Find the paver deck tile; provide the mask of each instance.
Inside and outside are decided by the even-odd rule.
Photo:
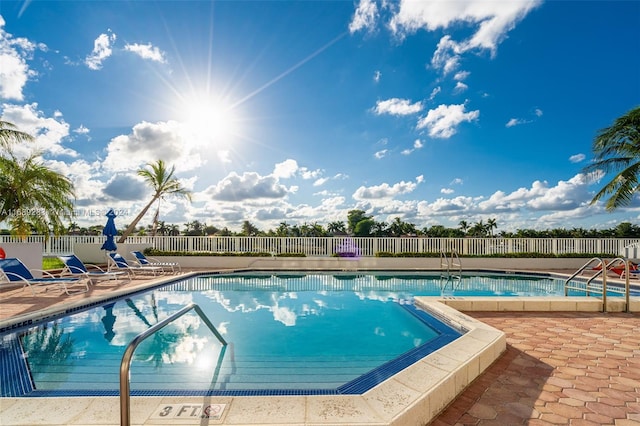
[[[470,312],[469,315],[506,332],[508,345],[505,355],[498,360],[437,418],[431,424],[436,426],[449,425],[526,425],[531,426],[554,425],[589,426],[613,425],[617,426],[640,425],[640,348],[636,347],[640,333],[640,314],[604,313]],[[498,414],[494,419],[487,419],[490,407]],[[469,389],[473,389],[473,398],[469,397]],[[475,399],[475,403],[470,405],[469,399]],[[459,405],[463,400],[467,407]]]

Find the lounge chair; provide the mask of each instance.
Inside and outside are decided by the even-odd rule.
[[[634,264],[630,262],[629,267],[629,278],[632,279],[640,279],[640,268],[638,264]],[[620,278],[623,279],[625,278],[625,269],[623,268],[620,274]]]
[[[151,266],[162,267],[164,271],[173,273],[177,273],[181,272],[181,265],[176,262],[161,262],[157,259],[145,256],[141,251],[132,251],[131,253],[134,257],[139,266]]]
[[[74,254],[66,256],[57,256],[65,265],[65,266],[60,275],[63,276],[81,276],[87,278],[93,283],[103,280],[116,280],[130,276],[124,271],[106,271],[96,265],[89,264],[85,264]],[[88,265],[91,269],[89,271]]]
[[[36,294],[33,287],[37,285],[50,285],[55,284],[62,288],[66,294],[83,293],[89,290],[87,280],[76,277],[56,277],[47,271],[36,269],[29,270],[22,261],[16,258],[8,258],[4,259],[0,259],[0,269],[8,282],[17,283],[23,283],[23,288],[28,286],[35,297]],[[86,289],[70,292],[67,285],[83,284]],[[45,276],[42,278],[35,278],[31,271],[36,271],[40,272]]]
[[[115,270],[124,271],[128,273],[131,278],[141,274],[152,274],[154,277],[158,274],[163,272],[163,268],[155,266],[142,266],[130,265],[126,259],[121,255],[117,253],[108,253],[108,270],[111,271]]]

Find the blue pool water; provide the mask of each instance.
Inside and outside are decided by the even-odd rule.
[[[142,342],[135,353],[131,367],[131,388],[133,394],[215,394],[360,393],[459,336],[458,332],[413,307],[410,293],[396,294],[369,288],[366,293],[349,288],[357,279],[327,276],[309,277],[240,275],[229,276],[202,276],[192,278],[75,313],[21,332],[1,336],[0,363],[3,367],[0,383],[3,396],[18,394],[32,396],[63,395],[116,395],[119,388],[119,367],[126,346],[135,336],[192,302],[196,302],[230,344],[224,348],[195,313],[186,314]]]
[[[131,368],[132,394],[215,394],[226,395],[267,394],[361,393],[460,335],[457,331],[412,306],[413,296],[564,296],[564,280],[545,277],[516,275],[477,275],[458,278],[416,273],[382,273],[279,273],[223,274],[193,277],[81,311],[26,329],[0,335],[0,396],[93,395],[118,395],[119,367],[125,348],[134,337],[190,303],[198,304],[230,345],[223,347],[195,313],[186,314],[144,341],[136,350]]]

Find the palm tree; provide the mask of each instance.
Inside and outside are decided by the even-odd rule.
[[[57,234],[65,232],[67,228],[60,217],[71,217],[73,206],[72,200],[75,196],[72,182],[65,176],[48,168],[38,161],[38,153],[33,153],[25,159],[18,159],[10,152],[8,156],[0,156],[0,222],[7,220],[11,227],[12,233],[16,235],[25,236],[33,231],[47,235],[52,231]]]
[[[462,232],[466,235],[468,230],[469,230],[469,225],[467,221],[463,220],[462,219],[459,223],[459,227]]]
[[[614,173],[613,179],[609,182],[592,198],[591,205],[609,195],[605,205],[606,211],[612,211],[619,207],[630,204],[635,194],[640,192],[640,107],[636,107],[618,119],[610,126],[599,131],[593,143],[592,149],[594,153],[594,162],[582,170],[586,173],[590,173],[602,170],[605,174]]]
[[[34,137],[27,133],[18,130],[16,126],[12,123],[5,121],[0,120],[0,147],[7,149],[13,144],[23,142],[30,142],[34,141]]]
[[[486,228],[491,237],[493,237],[493,229],[497,229],[497,222],[495,218],[491,218],[487,220]]]
[[[341,234],[345,234],[346,232],[346,226],[344,222],[342,221],[332,221],[334,222],[330,222],[327,226],[327,230],[330,234],[334,235],[339,233]]]
[[[138,175],[142,177],[153,189],[154,193],[151,201],[147,204],[133,221],[127,228],[117,242],[123,243],[126,239],[134,230],[138,222],[142,219],[149,209],[157,200],[162,199],[167,196],[175,196],[184,197],[191,202],[191,192],[184,188],[177,179],[173,177],[175,170],[175,165],[168,169],[163,159],[146,165],[150,168],[144,168],[137,171]]]

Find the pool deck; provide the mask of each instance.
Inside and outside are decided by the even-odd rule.
[[[491,300],[480,300],[473,306],[459,308],[474,319],[506,333],[506,351],[458,395],[456,399],[436,417],[393,423],[404,424],[460,425],[545,425],[560,424],[583,425],[640,425],[640,315],[636,313],[605,313],[574,310],[558,312],[552,305],[526,304],[517,312],[506,312],[496,305],[497,312],[477,311],[493,306]],[[114,425],[113,411],[117,412],[118,398],[101,397],[89,400],[84,398],[65,398],[63,407],[53,398],[0,398],[0,424],[5,425]],[[45,317],[62,308],[85,305],[94,299],[108,297],[153,285],[153,280],[136,280],[119,286],[105,282],[92,286],[90,292],[69,296],[51,291],[34,296],[20,288],[0,290],[0,326],[19,321]],[[328,404],[333,397],[324,397],[325,406],[319,408],[320,399],[307,399],[306,405],[288,404],[279,398],[265,397],[254,400],[253,412],[263,414],[264,424],[336,424],[347,408]],[[150,398],[134,398],[132,420],[137,424],[245,424],[227,416],[221,420],[199,419],[196,423],[171,420],[137,421],[136,409],[149,410],[149,405],[157,406],[160,401]],[[301,412],[316,409],[325,415],[313,422],[291,420]],[[351,424],[384,424],[367,420],[367,406],[352,406],[351,410],[363,412],[362,420]],[[219,398],[200,398],[199,403],[230,402]],[[470,303],[471,299],[458,299],[460,303]],[[378,403],[385,403],[384,399],[378,397]],[[183,398],[186,404],[194,399]]]

